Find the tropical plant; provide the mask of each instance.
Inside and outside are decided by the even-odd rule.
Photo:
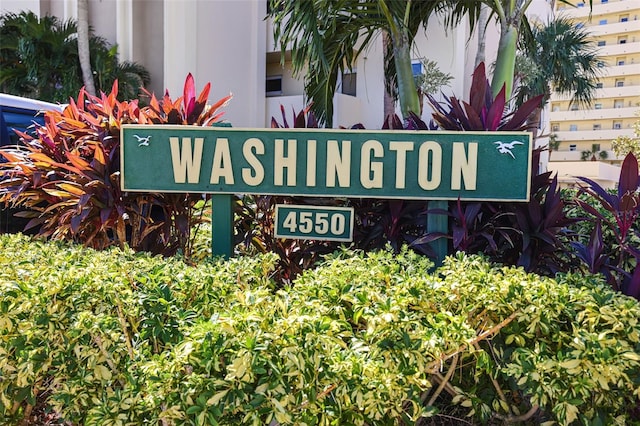
[[[447,214],[454,219],[451,234],[446,237],[452,238],[454,250],[465,250],[469,253],[482,252],[490,256],[493,260],[507,264],[523,266],[526,270],[551,275],[566,269],[567,260],[561,247],[567,244],[564,237],[564,229],[572,222],[564,212],[565,203],[557,186],[557,180],[551,177],[551,173],[537,174],[540,150],[536,148],[533,152],[531,176],[530,199],[527,203],[492,203],[462,202],[430,210],[430,214]],[[494,97],[482,62],[474,72],[468,102],[451,97],[441,103],[429,96],[434,111],[433,118],[442,129],[464,131],[526,130],[530,124],[527,119],[538,106],[543,95],[539,95],[526,101],[518,108],[508,112],[504,89]],[[427,234],[416,242],[423,242],[444,235]]]
[[[531,98],[512,111],[507,111],[508,104],[505,90],[500,90],[496,96],[492,95],[491,87],[485,72],[485,66],[482,62],[474,71],[469,94],[469,102],[461,101],[454,96],[448,97],[442,103],[438,101],[431,95],[427,96],[434,111],[433,118],[439,127],[444,130],[471,131],[510,131],[527,130],[527,120],[542,99],[542,95]]]
[[[18,14],[8,13],[0,16],[0,37],[2,41],[0,48],[0,89],[6,93],[54,102],[66,103],[70,97],[76,96],[83,84],[77,44],[77,23],[72,20],[61,22],[56,17],[46,16],[40,18],[32,12],[22,12]],[[127,61],[118,63],[117,48],[108,44],[104,38],[91,35],[89,39],[89,48],[91,60],[91,67],[95,74],[97,91],[108,92],[117,78],[121,89],[118,99],[122,101],[137,98],[141,88],[150,82],[150,73],[139,64]]]
[[[544,25],[536,25],[532,27],[530,36],[520,38],[519,47],[521,54],[536,65],[535,70],[526,77],[526,84],[521,84],[516,91],[518,105],[537,95],[543,95],[542,104],[546,103],[550,98],[552,85],[555,92],[571,96],[571,103],[588,104],[592,102],[596,87],[596,82],[602,71],[598,66],[600,59],[597,53],[597,48],[589,32],[585,27],[581,27],[569,19],[561,16]],[[527,69],[520,72],[527,73]]]
[[[0,85],[2,92],[50,101],[66,102],[70,96],[75,96],[82,85],[77,64],[77,49],[73,43],[73,35],[77,32],[75,22],[71,21],[60,22],[56,17],[45,16],[41,19],[32,12],[22,12],[18,14],[8,13],[0,16],[0,37],[2,41],[0,48]]]
[[[549,153],[549,161],[550,159],[553,151],[558,151],[561,141],[555,133],[551,133],[549,136],[549,141],[548,145]]]
[[[442,72],[439,68],[437,62],[423,57],[421,60],[422,69],[422,73],[414,77],[418,91],[420,106],[420,115],[423,111],[423,105],[424,95],[427,94],[433,95],[440,91],[443,86],[447,86],[454,77],[448,73]]]
[[[531,118],[532,123],[539,128],[543,106],[549,102],[551,94],[551,85],[557,93],[571,96],[571,103],[584,104],[590,104],[595,93],[597,80],[601,73],[601,68],[597,66],[600,59],[597,54],[597,48],[588,30],[577,25],[566,17],[559,17],[544,25],[536,25],[531,28],[531,34],[527,37],[520,37],[519,48],[522,56],[528,60],[529,66],[519,68],[521,74],[520,83],[516,91],[516,101],[518,105],[538,95],[543,95],[539,106]]]
[[[120,129],[123,124],[185,124],[205,126],[220,120],[220,108],[228,101],[227,97],[210,106],[206,105],[210,88],[208,83],[197,98],[193,78],[190,74],[185,81],[184,95],[175,101],[167,94],[159,101],[151,94],[149,107],[139,108],[137,100],[126,102],[117,101],[118,86],[115,82],[111,94],[94,97],[81,90],[76,102],[73,98],[63,112],[52,111],[45,113],[45,125],[36,127],[34,137],[21,132],[25,147],[4,147],[0,153],[7,161],[0,164],[0,202],[27,210],[17,214],[31,218],[27,228],[38,227],[40,235],[56,239],[69,239],[96,248],[130,245],[137,250],[148,250],[156,253],[171,254],[179,250],[188,256],[190,249],[192,228],[201,218],[201,210],[196,208],[201,197],[185,194],[152,194],[124,193],[120,186]]]
[[[626,156],[629,153],[633,153],[636,158],[640,158],[640,110],[634,114],[639,118],[633,123],[634,136],[619,136],[612,141],[612,149],[618,157]]]
[[[526,32],[529,26],[525,14],[533,0],[483,0],[482,3],[486,4],[490,7],[498,22],[500,27],[500,35],[495,68],[491,84],[494,97],[504,88],[507,97],[511,97],[515,72],[515,65],[517,46],[522,30]],[[566,4],[572,5],[570,0],[558,0]],[[588,0],[590,8],[594,0]]]
[[[138,63],[129,61],[119,61],[117,46],[110,46],[104,38],[95,36],[90,39],[92,56],[92,67],[96,84],[100,91],[104,91],[112,86],[115,81],[118,81],[118,100],[122,101],[134,99],[140,99],[141,102],[145,102],[149,99],[144,95],[145,91],[144,88],[151,82],[151,76],[149,72],[145,67]]]
[[[367,49],[380,31],[386,32],[389,45],[385,50],[386,85],[394,89],[389,92],[398,94],[403,118],[408,119],[410,113],[420,114],[420,105],[411,65],[411,50],[413,41],[419,29],[426,25],[431,16],[449,11],[451,15],[445,15],[446,22],[456,22],[468,8],[474,9],[480,6],[478,1],[453,2],[448,0],[425,1],[353,0],[313,0],[300,3],[281,0],[270,0],[270,16],[273,20],[275,41],[281,46],[283,61],[285,51],[291,50],[294,74],[305,73],[305,91],[312,104],[312,110],[321,123],[332,124],[333,101],[338,75],[346,69],[351,68],[359,54]]]
[[[624,159],[621,169],[617,191],[613,192],[608,191],[595,181],[584,177],[579,178],[585,185],[580,187],[580,191],[593,197],[608,214],[604,213],[583,199],[576,197],[576,203],[587,213],[596,219],[597,223],[587,244],[576,242],[572,245],[577,249],[577,255],[588,267],[589,272],[603,273],[611,286],[615,289],[640,300],[640,250],[639,246],[640,240],[640,178],[638,162],[634,155],[630,153]],[[616,243],[614,247],[608,248],[603,244],[602,231],[603,225],[614,234]]]

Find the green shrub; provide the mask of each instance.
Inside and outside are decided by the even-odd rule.
[[[624,423],[640,392],[640,306],[635,300],[615,292],[597,278],[566,275],[554,280],[525,273],[522,269],[494,267],[480,257],[460,255],[449,259],[434,275],[430,260],[405,250],[364,254],[345,251],[334,253],[316,269],[304,272],[289,288],[278,289],[271,277],[277,258],[273,255],[239,258],[191,267],[180,261],[115,249],[99,252],[60,243],[44,243],[21,236],[1,236],[0,249],[0,424],[17,424],[43,411],[76,425],[206,424],[355,425],[415,424],[421,417],[468,416],[478,422],[510,423],[527,418],[533,422],[609,424]]]

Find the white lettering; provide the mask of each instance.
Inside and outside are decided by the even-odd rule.
[[[350,185],[351,148],[351,141],[348,140],[342,141],[342,152],[340,149],[337,140],[328,140],[327,145],[326,183],[327,187],[336,187],[336,176],[338,181],[338,186],[348,188]]]
[[[396,151],[396,172],[395,189],[404,189],[406,186],[406,160],[408,151],[413,151],[414,144],[413,142],[409,142],[391,141],[388,148],[392,151]]]
[[[282,186],[284,181],[284,169],[287,168],[287,186],[296,186],[296,167],[297,139],[288,139],[287,148],[287,156],[285,156],[284,149],[284,139],[275,139],[274,166],[274,185],[278,186]]]
[[[420,147],[418,161],[418,183],[421,188],[425,190],[434,190],[440,185],[442,168],[442,148],[436,141],[426,141]]]
[[[264,179],[264,167],[256,155],[263,155],[265,151],[264,143],[259,138],[248,138],[243,145],[243,153],[244,157],[251,167],[251,168],[242,168],[242,176],[243,180],[247,185],[254,186],[260,185]]]
[[[195,149],[192,150],[191,138],[185,137],[182,138],[182,147],[180,148],[179,137],[169,137],[170,143],[174,181],[176,183],[189,183],[198,184],[199,180],[202,156],[204,138],[195,138]]]
[[[220,178],[224,178],[227,185],[234,185],[233,169],[230,152],[228,138],[217,138],[215,148],[211,173],[210,184],[220,184]]]
[[[361,159],[360,178],[362,186],[367,189],[378,188],[382,188],[383,184],[383,163],[379,161],[375,162],[371,162],[371,156],[378,158],[384,157],[384,149],[381,143],[376,140],[368,140],[362,145],[361,152]]]
[[[464,185],[466,190],[476,190],[478,148],[478,143],[476,142],[468,144],[468,156],[466,155],[464,147],[465,144],[461,142],[454,142],[452,150],[452,159],[451,190],[460,190],[462,178],[464,179]]]
[[[308,140],[307,147],[307,152],[306,185],[308,187],[316,187],[316,171],[317,149],[316,140]]]

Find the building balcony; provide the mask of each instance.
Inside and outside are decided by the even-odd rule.
[[[638,31],[638,21],[631,20],[626,22],[614,22],[600,25],[596,24],[588,26],[588,30],[593,37],[597,37],[605,35],[624,34],[630,34]],[[594,21],[598,18],[594,17],[593,20]]]
[[[572,186],[581,181],[577,177],[585,177],[595,181],[605,188],[610,189],[614,189],[619,179],[620,171],[620,167],[599,161],[554,161],[553,158],[556,152],[551,155],[551,160],[547,166],[548,171],[555,172],[558,178],[558,181],[561,187]]]
[[[550,112],[550,122],[558,122],[569,121],[574,122],[584,120],[620,119],[629,118],[634,118],[638,108],[636,107],[627,107],[623,108],[591,109],[587,110],[567,111],[554,111]]]
[[[582,152],[591,149],[591,146],[585,144],[575,150],[570,151],[563,148],[562,144],[559,151],[552,151],[549,156],[549,161],[553,162],[582,161],[586,161],[582,159]],[[621,161],[625,158],[619,157],[611,150],[604,150],[606,153],[606,161]],[[599,151],[596,155],[596,158],[599,158],[599,153],[603,151]]]
[[[613,1],[605,3],[601,3],[594,1],[592,9],[591,11],[588,5],[588,0],[584,0],[585,5],[582,7],[572,7],[568,5],[559,5],[558,11],[568,17],[575,19],[588,19],[591,12],[594,21],[597,16],[610,14],[625,13],[630,13],[632,10],[637,9],[637,4],[632,1]]]
[[[613,129],[593,130],[561,131],[553,132],[561,142],[569,142],[592,141],[596,143],[603,141],[608,143],[619,136],[626,136],[633,137],[634,135],[632,127],[627,129]]]
[[[640,75],[640,63],[636,64],[614,65],[605,67],[603,70],[603,77],[615,77],[635,75]]]
[[[630,97],[635,97],[637,93],[640,93],[640,86],[627,85],[622,87],[611,87],[596,89],[594,99],[621,98]],[[551,101],[568,101],[571,99],[571,95],[569,94],[560,95],[560,94],[554,92],[551,96]]]
[[[640,52],[640,42],[626,42],[628,43],[616,44],[610,44],[603,46],[599,46],[598,54],[603,57],[613,56],[617,56],[634,53]]]

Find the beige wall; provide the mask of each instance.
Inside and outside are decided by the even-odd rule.
[[[0,3],[0,14],[9,13],[18,13],[24,10],[29,10],[33,12],[38,15],[41,13],[40,0],[2,0]]]

